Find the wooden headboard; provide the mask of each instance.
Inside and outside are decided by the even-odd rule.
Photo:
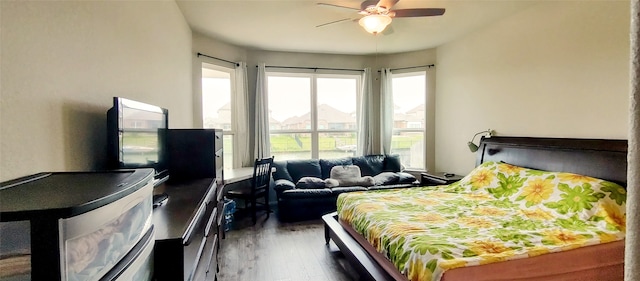
[[[482,138],[477,155],[476,165],[489,161],[501,162],[534,169],[550,171],[568,172],[585,175],[617,183],[626,186],[627,178],[627,140],[581,139],[559,138],[511,137],[494,137]]]

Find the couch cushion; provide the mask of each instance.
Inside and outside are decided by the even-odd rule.
[[[353,164],[359,166],[361,171],[362,176],[374,176],[380,173],[384,170],[384,163],[385,155],[369,155],[367,156],[352,157]]]
[[[324,198],[332,196],[332,191],[326,187],[322,189],[297,189],[287,190],[282,193],[281,198],[282,199],[305,198]]]
[[[302,177],[296,184],[296,188],[301,189],[312,189],[325,188],[325,181],[322,179],[315,177]]]
[[[275,171],[273,174],[274,181],[275,180],[285,179],[289,181],[294,182],[287,168],[287,161],[274,161],[273,166],[274,168],[275,166]]]
[[[387,185],[397,183],[399,179],[399,175],[397,173],[391,172],[383,172],[373,177],[375,185]]]
[[[407,184],[415,182],[416,180],[415,176],[405,172],[398,172],[397,175],[399,176],[398,183],[403,184]]]
[[[331,188],[332,191],[335,196],[336,194],[336,196],[343,193],[359,191],[365,191],[369,190],[365,187],[359,186],[351,186],[349,187],[339,187]]]
[[[287,169],[293,180],[291,181],[295,182],[299,181],[303,177],[314,177],[321,178],[321,172],[319,163],[319,159],[306,159],[304,160],[289,160],[287,163]]]
[[[339,166],[352,165],[353,163],[351,158],[341,158],[337,159],[320,159],[319,161],[321,168],[321,170],[322,178],[325,179],[330,177],[331,169],[335,166]]]
[[[414,186],[413,184],[392,184],[390,185],[379,185],[368,187],[369,192],[370,191],[377,190],[383,190],[401,188],[410,188]]]
[[[383,171],[388,172],[398,172],[402,171],[402,165],[400,160],[400,156],[398,154],[395,154],[391,155],[387,155],[384,160],[384,167]]]

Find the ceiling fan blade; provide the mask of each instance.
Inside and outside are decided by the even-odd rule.
[[[351,18],[345,18],[343,19],[342,19],[326,23],[315,26],[317,27],[321,27],[333,24],[352,20]]]
[[[393,11],[389,13],[391,17],[413,17],[434,16],[439,16],[444,14],[446,9],[442,8],[415,8],[413,9],[403,9],[393,10]]]
[[[318,6],[322,6],[338,8],[348,9],[358,11],[360,11],[360,9],[351,7],[342,6],[333,4],[325,3],[317,3]]]
[[[377,4],[378,7],[384,7],[388,10],[389,10],[400,0],[380,0]]]

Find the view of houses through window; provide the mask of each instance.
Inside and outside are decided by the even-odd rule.
[[[202,96],[203,128],[214,128],[223,130],[224,162],[224,167],[233,167],[233,142],[234,132],[231,125],[233,121],[231,112],[232,108],[231,103],[233,102],[232,87],[234,76],[234,70],[206,63],[202,63]]]
[[[423,71],[392,75],[392,89],[394,105],[394,124],[391,149],[391,153],[400,155],[402,163],[406,168],[418,169],[422,170],[425,169],[425,128],[426,110],[425,106],[426,96],[426,73]]]
[[[360,75],[291,73],[269,72],[267,76],[269,111],[269,123],[271,152],[278,160],[307,159],[315,158],[326,159],[338,158],[355,155],[358,129],[357,112],[360,84]],[[425,169],[426,72],[422,71],[392,75],[392,89],[394,105],[394,124],[391,149],[391,154],[399,154],[404,167],[414,169]],[[234,71],[219,66],[203,63],[202,70],[202,96],[204,128],[221,128],[224,132],[224,165],[232,168],[233,152],[232,106],[233,100],[232,86]]]
[[[360,75],[343,75],[274,73],[267,73],[271,154],[279,160],[321,158],[326,159],[353,156],[356,150],[357,136],[357,103],[360,81]]]

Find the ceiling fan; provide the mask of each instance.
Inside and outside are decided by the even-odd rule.
[[[360,18],[358,22],[366,31],[375,35],[383,31],[390,22],[391,24],[392,18],[409,17],[439,16],[445,13],[445,8],[423,8],[401,9],[391,9],[400,0],[366,0],[361,3],[360,8],[356,8],[326,3],[317,3],[317,5],[348,9],[358,11],[358,14],[365,16]],[[317,26],[315,27],[320,27],[336,23],[353,20],[351,17],[326,23]]]

